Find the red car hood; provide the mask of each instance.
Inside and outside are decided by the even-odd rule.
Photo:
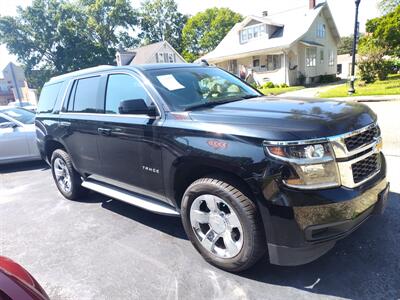
[[[49,300],[48,296],[40,285],[29,272],[24,269],[23,267],[11,260],[5,257],[0,256],[0,299],[4,298],[8,300],[8,298],[15,300]]]

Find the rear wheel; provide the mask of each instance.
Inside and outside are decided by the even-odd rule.
[[[71,159],[67,152],[61,149],[57,149],[52,153],[51,162],[52,171],[53,177],[58,189],[62,195],[68,199],[74,200],[81,196],[85,190],[81,185],[82,181],[79,174],[74,170]]]
[[[239,190],[233,186],[223,181],[213,178],[203,178],[196,181],[188,187],[184,195],[182,203],[182,217],[185,230],[188,236],[195,247],[206,260],[212,264],[228,271],[236,272],[247,269],[260,259],[265,252],[266,247],[264,235],[255,204]]]

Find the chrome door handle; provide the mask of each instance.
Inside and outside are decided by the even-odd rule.
[[[70,122],[62,121],[58,124],[61,126],[66,127],[68,127],[72,124]]]
[[[99,134],[107,136],[111,135],[111,129],[103,128],[98,128],[98,132]]]

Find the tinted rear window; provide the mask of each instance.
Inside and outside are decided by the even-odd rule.
[[[71,93],[69,102],[68,107],[68,111],[72,112],[93,113],[99,112],[100,110],[98,103],[98,91],[100,80],[100,76],[95,76],[97,77],[93,77],[81,79],[75,82],[74,87]]]
[[[37,112],[40,113],[44,113],[51,112],[53,109],[58,96],[58,94],[62,85],[62,83],[55,83],[57,84],[48,85],[43,87],[39,100]]]

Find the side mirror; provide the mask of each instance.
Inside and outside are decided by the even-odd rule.
[[[152,106],[148,107],[146,103],[143,99],[132,99],[130,100],[125,100],[121,101],[118,109],[120,114],[142,114],[152,116],[157,116],[157,112],[156,107],[152,105]]]
[[[13,128],[15,128],[19,126],[16,123],[12,122],[5,122],[0,124],[0,129]]]

